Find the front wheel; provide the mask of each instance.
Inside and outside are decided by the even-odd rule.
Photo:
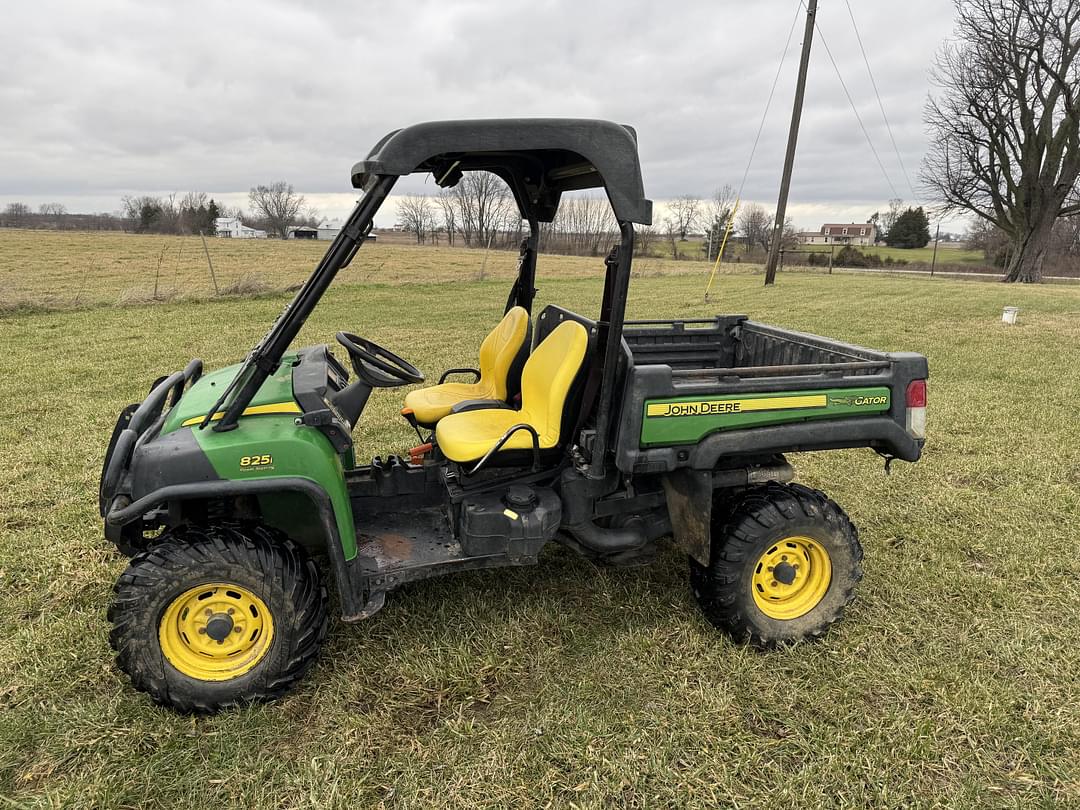
[[[116,595],[107,615],[112,624],[109,641],[117,653],[117,663],[137,689],[149,693],[153,700],[181,711],[207,713],[244,703],[278,697],[299,681],[315,661],[326,632],[326,593],[315,565],[305,552],[283,535],[261,526],[227,525],[184,529],[167,533],[161,541],[135,556],[115,587]]]
[[[726,509],[714,509],[710,562],[708,567],[690,559],[692,589],[708,621],[735,636],[764,646],[818,637],[840,618],[852,600],[861,575],[862,552],[855,527],[841,508],[821,492],[800,485],[771,483],[747,490]]]

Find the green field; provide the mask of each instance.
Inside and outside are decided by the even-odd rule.
[[[924,352],[931,363],[930,438],[922,463],[896,464],[890,477],[870,450],[793,456],[801,481],[829,492],[858,523],[866,553],[864,583],[847,619],[820,643],[765,653],[730,642],[703,620],[686,585],[686,562],[672,549],[645,570],[605,570],[556,547],[538,568],[468,574],[407,586],[366,624],[332,622],[321,662],[297,691],[279,702],[206,718],[183,717],[154,707],[115,670],[108,645],[105,608],[124,562],[102,538],[96,500],[100,460],[118,410],[144,395],[151,380],[199,355],[212,367],[236,360],[258,339],[288,298],[284,295],[117,306],[123,290],[151,282],[162,238],[86,235],[82,254],[67,255],[62,239],[0,232],[0,282],[28,305],[0,314],[0,395],[10,415],[0,425],[0,806],[85,807],[810,807],[1080,807],[1080,418],[1080,289],[849,275],[786,275],[767,290],[755,274],[721,275],[709,305],[702,302],[703,279],[649,259],[632,285],[629,317],[692,317],[726,311],[879,348]],[[364,250],[310,319],[300,341],[328,343],[339,328],[372,337],[434,374],[469,362],[482,336],[501,313],[513,260],[492,253],[488,281],[475,281],[479,253],[383,247]],[[298,282],[315,246],[267,242],[221,247],[221,276],[265,271],[275,287]],[[594,313],[601,289],[600,260],[544,259],[539,274],[540,300]],[[410,445],[397,391],[375,392],[357,437],[363,453],[384,453]],[[1020,326],[1001,326],[1004,304],[1021,306]],[[178,278],[207,284],[196,261]]]
[[[933,261],[934,248],[932,243],[924,248],[898,248],[881,245],[877,246],[853,246],[866,255],[875,255],[880,257],[906,261],[912,264],[929,264]],[[938,247],[936,263],[940,266],[957,264],[982,266],[988,264],[982,250],[974,250],[942,243]],[[805,249],[828,254],[830,249],[825,245],[807,245]]]
[[[895,261],[902,260],[914,265],[930,264],[933,257],[933,243],[923,248],[894,248],[883,245],[873,246],[855,246],[856,249],[868,255],[876,255],[884,259],[888,257]],[[940,243],[936,262],[938,266],[959,265],[967,267],[984,267],[987,262],[981,250],[973,250],[947,243]],[[680,258],[686,260],[705,260],[705,242],[699,235],[676,243]],[[747,252],[742,244],[733,241],[726,247],[724,258],[726,264],[746,261]],[[650,255],[658,257],[670,257],[670,245],[665,239],[657,237],[650,246]],[[829,245],[800,245],[797,250],[808,250],[829,254]],[[798,264],[799,254],[792,252],[785,257],[785,265]],[[763,250],[756,246],[748,255],[758,261],[762,260]]]

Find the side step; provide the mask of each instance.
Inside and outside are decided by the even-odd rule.
[[[343,617],[348,623],[367,619],[384,606],[387,592],[403,584],[455,572],[500,567],[529,565],[537,563],[539,547],[511,544],[511,551],[468,555],[454,536],[446,512],[440,508],[423,508],[408,512],[391,512],[359,517],[357,535],[357,561],[361,561],[365,569],[368,599],[364,609],[357,614]]]

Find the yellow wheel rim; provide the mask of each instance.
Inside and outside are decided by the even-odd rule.
[[[765,615],[777,620],[789,620],[808,614],[825,596],[831,582],[831,561],[828,553],[818,541],[802,536],[792,536],[775,543],[758,559],[752,579],[752,591],[755,604]]]
[[[263,600],[246,588],[231,583],[206,583],[190,589],[178,596],[167,606],[159,625],[159,641],[164,656],[173,667],[185,676],[204,681],[223,681],[237,677],[249,671],[262,660],[271,646],[274,631],[272,615]]]

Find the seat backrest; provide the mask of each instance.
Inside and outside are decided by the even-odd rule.
[[[576,321],[568,320],[561,323],[543,338],[533,351],[526,363],[521,376],[522,396],[521,421],[531,424],[540,436],[542,445],[550,447],[559,443],[568,396],[583,367],[589,344],[589,335],[585,327]]]
[[[493,392],[493,398],[503,400],[508,399],[508,379],[511,375],[512,368],[521,354],[528,351],[529,323],[529,314],[523,307],[516,306],[508,310],[499,324],[490,332],[481,345],[479,355],[479,369],[481,373],[481,383]]]

